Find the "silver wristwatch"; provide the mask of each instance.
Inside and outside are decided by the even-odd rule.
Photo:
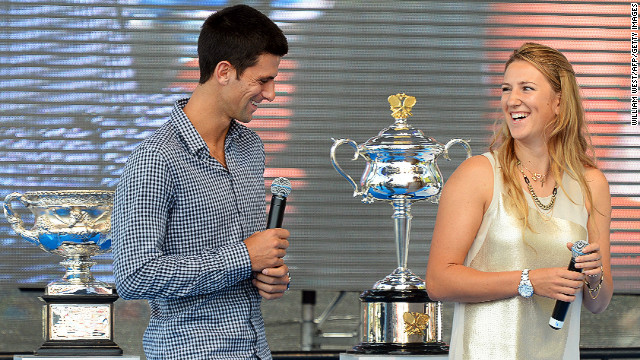
[[[534,290],[531,281],[530,283],[528,272],[529,274],[529,269],[525,269],[522,271],[521,278],[521,282],[520,282],[518,287],[518,291],[521,296],[525,298],[529,298],[534,294]]]

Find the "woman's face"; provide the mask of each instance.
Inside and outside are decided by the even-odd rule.
[[[554,91],[545,76],[530,63],[522,60],[516,60],[507,67],[502,85],[501,107],[511,135],[514,139],[523,142],[544,141],[546,137],[544,131],[545,125],[553,121],[559,112],[560,94]]]

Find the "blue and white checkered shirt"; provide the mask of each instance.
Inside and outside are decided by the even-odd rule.
[[[265,335],[264,324],[260,309],[261,298],[251,282],[251,266],[248,252],[243,240],[266,227],[266,208],[264,178],[264,146],[257,134],[233,120],[225,142],[226,169],[210,155],[207,146],[182,110],[188,99],[176,101],[170,120],[137,147],[129,157],[116,191],[112,221],[112,233],[115,281],[118,294],[125,299],[148,299],[151,310],[149,325],[144,335],[143,343],[147,359],[271,359]]]

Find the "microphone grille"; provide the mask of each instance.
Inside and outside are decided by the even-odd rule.
[[[279,178],[274,179],[271,186],[271,191],[273,195],[276,195],[281,196],[286,198],[290,193],[291,191],[291,185],[290,181],[286,178],[282,177],[277,177]]]
[[[582,240],[577,240],[573,245],[571,249],[573,258],[575,258],[582,255],[586,255],[585,254],[582,250],[589,244],[586,241]]]

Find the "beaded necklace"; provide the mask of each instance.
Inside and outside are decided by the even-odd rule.
[[[541,202],[535,192],[531,184],[529,179],[526,175],[523,169],[523,165],[521,164],[520,160],[517,160],[517,165],[519,170],[522,174],[527,185],[529,191],[535,204],[541,209],[547,211],[552,209],[555,203],[557,192],[557,183],[554,187],[550,203],[546,205]]]

